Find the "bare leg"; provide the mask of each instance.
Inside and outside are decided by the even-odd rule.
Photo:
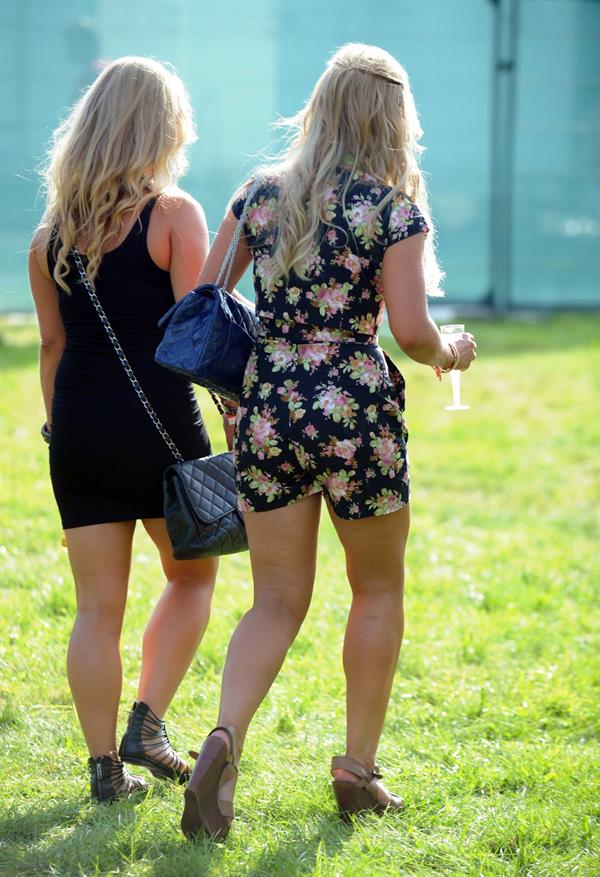
[[[70,640],[67,658],[68,678],[79,719],[91,756],[100,756],[116,750],[116,723],[122,684],[122,673],[119,643],[126,600],[135,520],[67,529],[66,534],[70,562],[75,581],[77,602],[77,613]]]
[[[162,718],[191,663],[209,621],[212,597],[219,560],[212,558],[177,562],[172,556],[172,550],[164,519],[149,519],[142,521],[145,528],[160,552],[162,565],[167,581],[166,587],[155,607],[144,634],[142,656],[142,666],[137,699],[147,704],[157,716]]]
[[[252,717],[270,688],[301,625],[310,604],[316,565],[316,549],[321,499],[319,493],[282,509],[256,513],[246,513],[245,518],[249,541],[254,585],[254,604],[239,623],[229,646],[222,684],[219,724],[233,726],[237,731],[241,747]],[[228,743],[227,734],[222,737]]]
[[[404,622],[403,607],[404,557],[410,519],[408,506],[392,514],[355,521],[342,520],[331,511],[332,520],[345,550],[348,576],[353,595],[344,644],[344,666],[347,683],[347,754],[371,770],[374,766],[376,753],[385,718],[402,639]],[[337,779],[354,781],[355,776],[337,769],[333,774]],[[387,792],[381,786],[382,801],[386,802]]]

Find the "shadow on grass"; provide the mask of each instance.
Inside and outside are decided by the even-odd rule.
[[[77,823],[81,815],[81,801],[65,803],[64,801],[55,805],[36,810],[21,811],[7,814],[0,817],[0,836],[7,846],[9,842],[22,843],[37,842],[49,831],[57,827],[64,827]]]
[[[320,873],[321,867],[327,859],[336,857],[353,834],[354,826],[342,823],[337,815],[328,815],[318,819],[310,836],[303,835],[296,838],[292,837],[273,848],[266,849],[244,877],[291,877],[291,875]]]
[[[297,875],[319,873],[319,864],[323,864],[325,859],[335,857],[352,835],[353,827],[344,825],[337,816],[322,816],[307,829],[293,831],[266,847],[257,860],[235,873],[250,877],[293,877]],[[227,847],[229,842],[217,843],[201,836],[195,843],[183,842],[174,839],[172,843],[163,843],[153,851],[153,862],[145,873],[154,877],[201,877],[210,870],[214,873],[228,873],[224,864],[232,859]],[[252,830],[241,821],[235,828],[236,836],[229,839],[234,843],[243,839],[243,832]],[[220,871],[223,862],[224,871]]]

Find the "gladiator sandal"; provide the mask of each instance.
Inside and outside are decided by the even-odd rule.
[[[212,730],[206,739],[199,755],[184,795],[185,799],[185,806],[181,822],[182,831],[188,839],[193,840],[202,833],[214,840],[224,840],[228,833],[234,817],[233,797],[238,774],[237,761],[237,745],[235,729],[231,726],[220,726]],[[216,730],[225,731],[229,738],[230,746],[221,737],[213,736]]]
[[[401,811],[404,807],[404,801],[398,796],[390,793],[390,801],[385,805],[378,798],[378,787],[374,781],[382,778],[377,764],[371,772],[357,761],[347,756],[336,756],[332,758],[331,769],[342,769],[353,774],[358,778],[356,782],[347,780],[333,780],[332,785],[339,809],[341,817],[344,821],[349,821],[351,816],[366,811],[371,811],[380,815],[388,810]]]
[[[129,714],[128,725],[119,747],[119,755],[123,761],[147,768],[157,778],[174,780],[184,785],[188,780],[192,769],[174,750],[167,735],[164,723],[145,702],[134,702]]]
[[[138,791],[148,791],[148,785],[142,777],[131,775],[116,752],[112,751],[106,755],[89,758],[88,763],[90,770],[90,789],[92,799],[104,803],[109,803],[121,798],[127,798],[131,794]]]

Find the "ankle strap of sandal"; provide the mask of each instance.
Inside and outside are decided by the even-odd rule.
[[[239,752],[237,740],[237,733],[235,728],[230,725],[221,725],[223,726],[218,726],[212,729],[208,736],[212,735],[216,731],[223,731],[228,735],[230,743],[230,750],[227,757],[227,761],[231,763],[233,767],[237,769],[239,758]]]
[[[377,765],[375,765],[373,770],[369,771],[363,764],[348,756],[333,756],[331,764],[331,769],[342,769],[352,773],[360,779],[368,783],[375,779],[381,779],[381,774]]]

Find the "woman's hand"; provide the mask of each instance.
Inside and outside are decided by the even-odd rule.
[[[474,336],[470,333],[465,332],[459,336],[452,339],[452,343],[459,352],[459,359],[454,370],[464,371],[468,369],[470,365],[477,356],[477,345]]]

